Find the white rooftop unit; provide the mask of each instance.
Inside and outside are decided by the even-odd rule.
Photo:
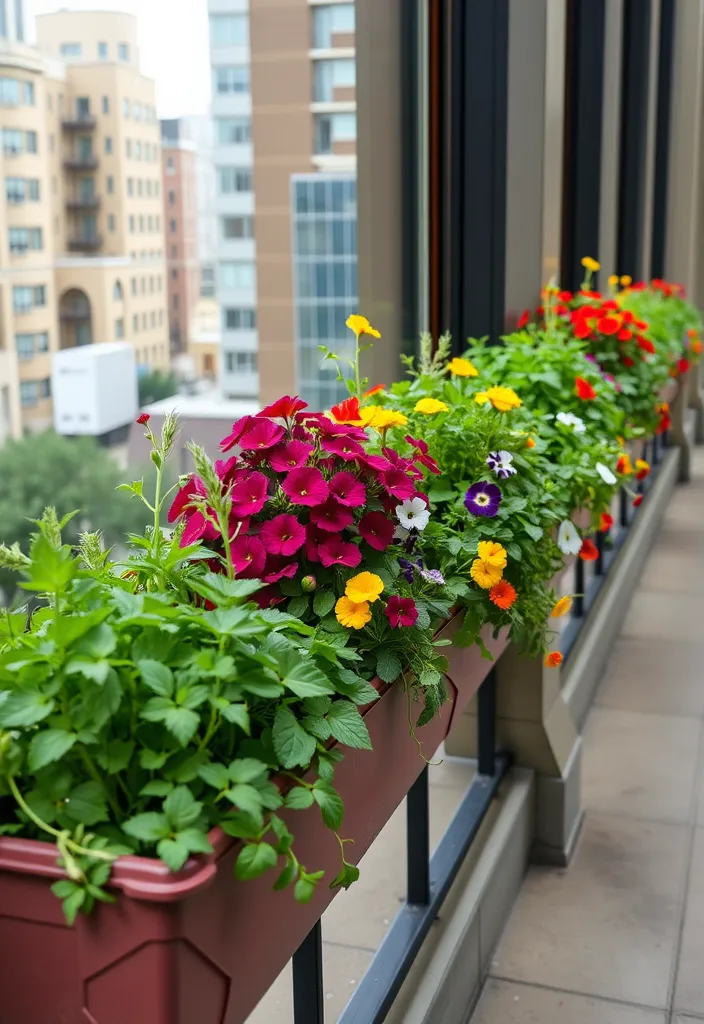
[[[52,389],[54,409],[54,427],[57,433],[65,435],[84,435],[99,436],[131,423],[137,415],[138,407],[137,377],[134,350],[128,342],[109,342],[82,346],[58,351],[54,354],[52,362]]]

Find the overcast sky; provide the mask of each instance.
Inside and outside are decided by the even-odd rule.
[[[208,42],[207,0],[26,0],[31,21],[35,14],[52,12],[59,9],[82,10],[116,10],[136,14],[138,18],[140,53],[142,71],[156,80],[158,116],[163,117],[205,113],[210,99],[210,78]]]

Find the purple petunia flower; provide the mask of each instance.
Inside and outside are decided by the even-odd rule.
[[[403,558],[399,558],[398,563],[401,568],[402,574],[408,583],[411,584],[414,578],[414,565],[410,560]]]
[[[493,517],[497,514],[502,498],[501,490],[496,484],[482,481],[471,486],[466,493],[464,501],[465,506],[471,514],[479,516]]]
[[[427,581],[441,586],[445,584],[445,580],[442,574],[439,570],[420,569],[419,571],[422,578]]]

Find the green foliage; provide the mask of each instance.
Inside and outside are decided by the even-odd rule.
[[[173,372],[156,369],[138,378],[138,395],[140,407],[174,396],[178,393],[178,380]]]

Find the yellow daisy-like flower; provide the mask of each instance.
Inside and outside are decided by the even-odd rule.
[[[505,568],[507,563],[507,552],[500,543],[491,541],[483,541],[478,543],[478,558],[486,562],[491,565],[501,569]]]
[[[479,372],[473,364],[468,360],[463,358],[455,357],[446,365],[451,374],[456,376],[473,377],[478,376]]]
[[[393,410],[389,410],[375,406],[370,406],[360,410],[360,423],[365,427],[370,427],[380,431],[385,430],[394,426],[405,426],[408,422],[407,417],[401,413]]]
[[[342,626],[355,629],[359,629],[365,626],[371,619],[371,613],[368,602],[355,602],[346,596],[342,596],[337,601],[335,607],[336,616],[337,620]]]
[[[619,276],[614,274],[609,276],[608,280],[608,284],[612,287],[614,287],[619,284]]]
[[[357,338],[364,334],[368,334],[378,339],[381,337],[380,332],[373,328],[367,318],[358,314],[351,314],[346,321],[346,326],[354,332]]]
[[[479,404],[486,404],[488,401],[497,411],[506,412],[513,408],[517,408],[521,406],[521,400],[513,389],[499,386],[489,388],[485,391],[479,392],[475,395],[475,402]]]
[[[470,574],[473,580],[483,589],[489,590],[501,580],[503,573],[503,569],[480,558],[476,558],[473,562],[470,569]]]
[[[449,407],[443,402],[437,399],[431,398],[425,398],[418,400],[413,411],[429,415],[449,411]]]
[[[620,279],[620,283],[623,287],[627,287],[631,285],[632,281],[632,277],[629,275],[623,275]]]
[[[552,618],[560,618],[569,612],[572,606],[573,600],[571,596],[564,596],[556,602],[550,614]]]
[[[600,263],[596,260],[588,256],[586,256],[581,259],[581,263],[584,268],[590,271],[595,272],[600,269]]]
[[[366,603],[372,603],[378,600],[384,588],[384,584],[381,578],[377,575],[368,571],[364,571],[349,579],[346,584],[345,591],[346,596],[353,602],[357,604]]]

